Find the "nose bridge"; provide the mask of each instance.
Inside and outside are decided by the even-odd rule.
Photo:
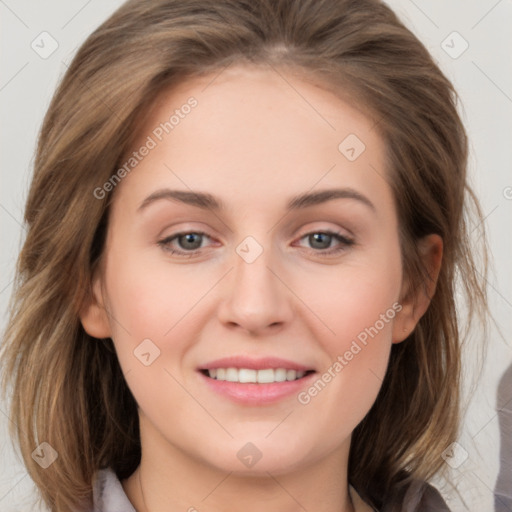
[[[290,295],[286,287],[275,275],[280,267],[277,263],[276,251],[270,246],[270,237],[265,238],[265,246],[254,237],[248,236],[237,246],[233,257],[234,267],[223,306],[221,315],[223,322],[234,323],[248,330],[255,331],[277,324],[283,324],[291,319]]]

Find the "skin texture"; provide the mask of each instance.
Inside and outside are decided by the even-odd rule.
[[[125,378],[139,406],[142,450],[141,466],[122,485],[137,510],[239,510],[296,511],[299,505],[310,511],[352,511],[347,490],[347,467],[351,433],[374,403],[386,371],[391,345],[406,339],[428,306],[441,261],[442,241],[433,234],[423,241],[422,250],[433,279],[427,294],[420,290],[406,301],[401,301],[408,284],[403,280],[395,205],[385,169],[385,146],[369,119],[356,108],[316,85],[272,69],[234,66],[217,75],[195,78],[158,96],[132,149],[138,149],[157,126],[194,96],[198,103],[116,187],[103,259],[93,283],[94,297],[80,316],[89,335],[113,339]],[[397,302],[401,309],[306,406],[293,395],[273,404],[253,406],[237,403],[210,390],[196,370],[213,359],[235,355],[280,357],[313,367],[320,375],[348,350],[357,335],[374,324]],[[225,209],[214,212],[163,198],[137,210],[147,196],[163,188],[210,193],[225,203]],[[349,188],[368,198],[373,208],[354,198],[337,199],[288,213],[285,205],[292,196],[331,188]],[[198,253],[191,258],[169,253],[157,242],[178,232],[206,232]],[[350,134],[356,134],[367,148],[351,163],[337,147]],[[151,339],[161,352],[151,365],[145,367],[133,354],[143,339]],[[253,237],[264,251],[249,264],[235,250],[247,236]],[[241,463],[236,453],[250,441],[263,456],[251,469]],[[350,246],[332,239],[320,245],[307,235],[331,230],[354,241]],[[185,253],[188,247],[176,238],[166,246]],[[325,255],[332,248],[342,248],[337,254]]]

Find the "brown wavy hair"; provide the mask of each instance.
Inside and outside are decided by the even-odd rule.
[[[3,394],[11,396],[11,434],[20,447],[23,460],[46,505],[54,512],[64,512],[91,504],[93,475],[99,468],[112,467],[120,480],[129,476],[139,464],[141,452],[136,403],[124,379],[111,339],[92,339],[80,325],[79,311],[91,293],[91,276],[102,255],[112,192],[99,199],[92,193],[113,175],[157,95],[190,77],[219,72],[231,64],[248,63],[295,71],[333,91],[347,96],[376,120],[375,126],[387,146],[388,174],[398,210],[404,276],[416,287],[427,279],[418,250],[418,240],[428,233],[440,234],[445,246],[437,287],[428,309],[407,341],[392,346],[388,371],[375,404],[353,433],[349,461],[349,480],[363,498],[379,507],[387,497],[400,493],[413,478],[428,480],[443,468],[442,451],[457,438],[461,414],[461,339],[454,289],[458,278],[468,306],[468,319],[486,308],[485,269],[475,270],[476,255],[470,246],[467,212],[481,219],[480,207],[467,181],[467,137],[459,115],[457,94],[424,47],[385,4],[377,0],[129,0],[91,34],[78,51],[52,99],[39,136],[33,176],[25,209],[26,238],[18,260],[14,289],[1,353]],[[47,441],[60,455],[48,469],[42,469],[30,455],[41,441]]]

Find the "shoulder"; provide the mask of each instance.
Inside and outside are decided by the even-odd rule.
[[[97,470],[93,483],[93,501],[94,507],[93,512],[136,512],[134,507],[128,499],[119,480],[114,471],[110,468]]]
[[[380,512],[451,512],[438,490],[426,481],[415,479],[398,495],[385,500]]]

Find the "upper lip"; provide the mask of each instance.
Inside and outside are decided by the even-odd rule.
[[[200,367],[201,370],[205,370],[221,368],[242,368],[258,370],[265,369],[277,369],[279,368],[290,369],[298,371],[310,371],[315,370],[309,366],[280,358],[274,357],[268,357],[252,358],[245,356],[231,356],[212,361]]]

